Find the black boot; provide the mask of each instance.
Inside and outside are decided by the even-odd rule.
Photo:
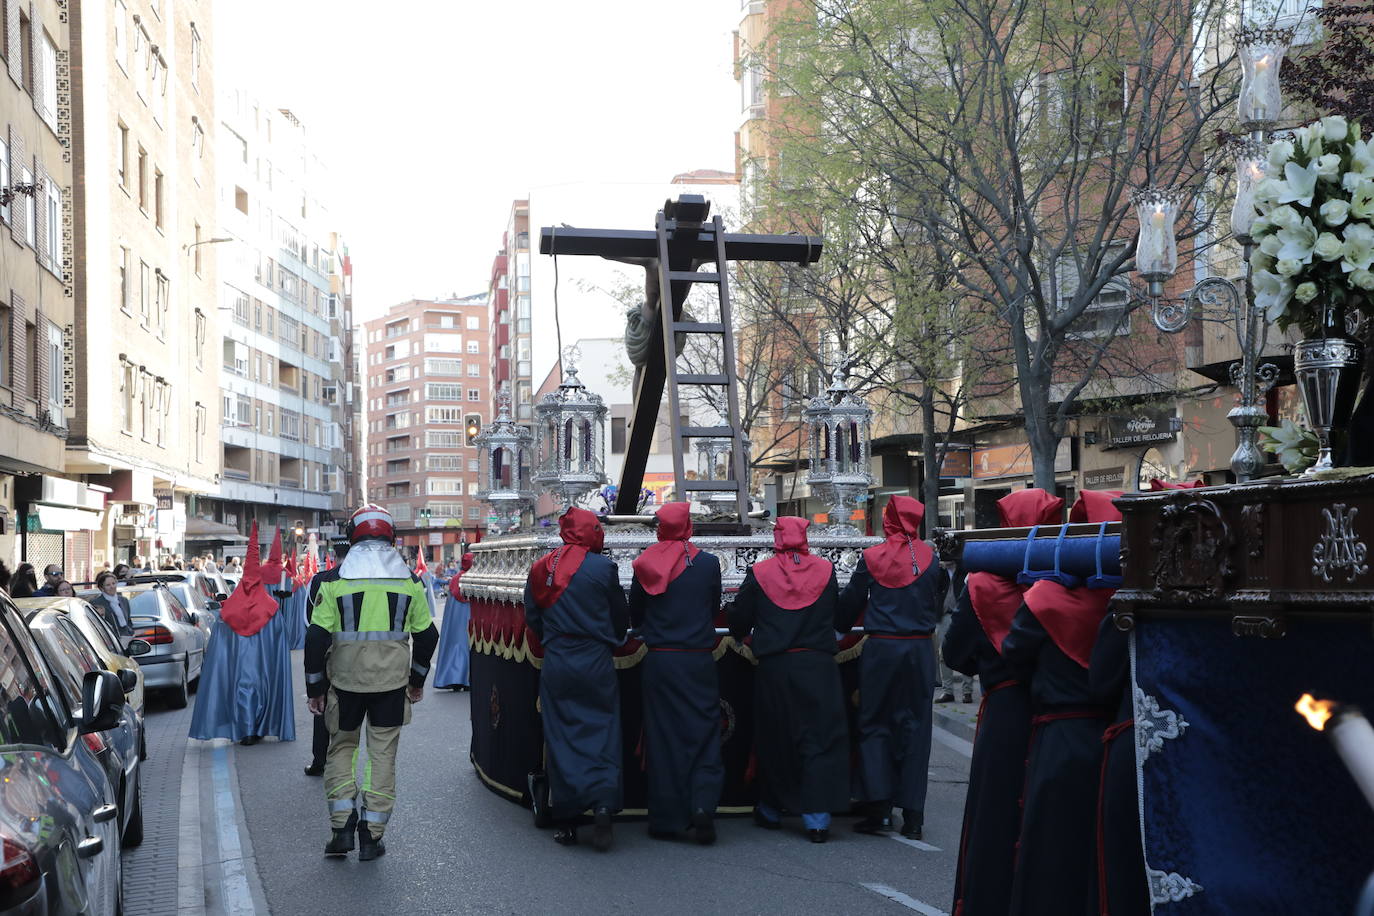
[[[889,833],[893,828],[890,811],[890,805],[883,803],[872,803],[865,806],[867,815],[852,826],[856,832],[872,835],[879,835]]]
[[[596,810],[594,814],[594,819],[592,845],[598,852],[605,852],[611,848],[613,839],[611,814],[608,808],[603,807]]]
[[[701,845],[712,845],[716,840],[716,832],[711,813],[704,810],[699,810],[692,815],[691,822],[691,828],[696,842]]]
[[[309,765],[304,768],[305,775],[316,777],[324,775],[324,763],[312,761]]]
[[[326,845],[324,855],[331,857],[342,857],[355,848],[355,842],[354,837],[357,826],[357,816],[356,811],[350,815],[347,824],[342,828],[332,828],[332,836]]]
[[[554,836],[555,842],[560,845],[569,846],[578,845],[578,837],[576,825],[566,824],[558,827],[555,831]]]
[[[368,822],[363,821],[358,824],[357,830],[359,843],[359,850],[358,857],[359,861],[370,861],[386,854],[386,848],[380,837],[374,839],[371,834]]]
[[[922,840],[923,820],[923,812],[903,808],[903,821],[900,833],[905,838],[917,840]]]

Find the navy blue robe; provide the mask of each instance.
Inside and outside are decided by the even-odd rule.
[[[716,665],[712,653],[715,643],[714,618],[720,607],[722,570],[715,555],[702,551],[660,595],[649,595],[635,578],[629,596],[630,619],[648,648],[642,667],[644,737],[649,829],[671,833],[686,830],[695,811],[714,814],[725,781],[720,742],[720,698]]]
[[[897,806],[919,814],[924,812],[932,734],[934,685],[938,679],[931,636],[940,618],[942,573],[935,560],[910,584],[900,588],[887,588],[873,579],[862,556],[840,599],[834,630],[848,633],[862,613],[866,639],[859,661],[859,789],[861,801]]]
[[[604,555],[588,553],[558,600],[546,610],[538,607],[527,584],[524,596],[526,621],[545,647],[540,679],[540,694],[552,815],[558,821],[569,821],[588,809],[619,810],[622,804],[622,747],[618,685],[611,651],[623,642],[628,623],[626,601],[615,564]]]
[[[848,811],[849,801],[848,727],[838,666],[835,661],[836,643],[833,627],[840,592],[834,574],[816,602],[805,608],[790,611],[773,604],[750,571],[728,610],[731,635],[740,640],[752,632],[752,653],[757,659],[754,719],[760,802],[774,809],[799,814]]]
[[[1099,911],[1110,916],[1149,916],[1151,909],[1142,844],[1136,765],[1133,697],[1130,677],[1129,634],[1116,628],[1114,615],[1108,615],[1102,623],[1090,662],[1090,685],[1095,703],[1117,710],[1114,721],[1104,734],[1104,757],[1098,809],[1097,887],[1095,896],[1101,903]]]
[[[952,911],[967,916],[1005,916],[1009,909],[1020,822],[1019,802],[1025,781],[1025,760],[1031,728],[1030,689],[1015,674],[989,640],[964,590],[942,643],[945,665],[966,675],[979,677],[983,695],[971,759]]]
[[[1087,670],[1060,650],[1036,616],[1024,604],[1018,609],[1001,650],[1004,658],[1021,679],[1030,679],[1033,713],[1016,871],[1012,887],[1011,916],[1058,916],[1087,913],[1094,898],[1096,816],[1103,734],[1109,713],[1094,703]]]

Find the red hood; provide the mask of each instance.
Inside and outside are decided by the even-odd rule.
[[[753,571],[756,580],[768,598],[778,607],[790,610],[798,610],[812,605],[828,585],[833,569],[832,564],[823,558],[811,555],[809,551],[806,520],[798,517],[782,517],[777,520],[774,530],[774,557],[754,564]]]
[[[662,594],[673,580],[684,571],[699,552],[698,548],[690,542],[692,527],[689,504],[685,502],[671,502],[662,506],[656,513],[658,524],[656,532],[658,542],[645,549],[633,562],[634,574],[645,591],[652,595]]]
[[[865,565],[878,583],[886,588],[902,588],[914,581],[918,575],[931,565],[933,550],[920,537],[920,528],[926,507],[920,501],[906,495],[894,495],[890,499],[883,513],[882,521],[885,538],[884,542],[864,550]]]
[[[540,558],[531,568],[528,581],[537,604],[542,608],[548,609],[557,601],[589,552],[601,552],[604,542],[604,531],[595,513],[576,507],[570,507],[559,520],[560,535],[565,545]]]
[[[1069,517],[1070,522],[1087,522],[1094,523],[1120,521],[1122,517],[1120,510],[1113,504],[1113,500],[1122,496],[1124,492],[1115,490],[1105,491],[1084,490],[1080,492],[1077,499],[1071,509]]]

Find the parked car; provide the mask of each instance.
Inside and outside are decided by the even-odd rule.
[[[209,635],[207,629],[202,628],[168,588],[159,583],[121,588],[119,592],[129,599],[134,637],[148,644],[149,651],[132,654],[143,671],[147,689],[166,689],[171,708],[184,708],[189,701],[190,685],[199,679]]]
[[[228,594],[232,595],[237,588],[243,575],[240,573],[228,572],[230,573],[222,573],[221,577],[225,582],[228,588]]]
[[[147,652],[150,647],[140,640],[136,646],[125,646],[120,638],[110,628],[103,615],[82,598],[45,597],[13,599],[25,617],[37,610],[51,609],[67,614],[93,648],[105,668],[115,673],[125,687],[126,697],[141,721],[145,711],[145,679],[141,668],[131,655]]]
[[[205,573],[192,570],[165,570],[160,572],[139,574],[130,578],[130,584],[141,584],[161,582],[175,589],[183,606],[198,613],[208,611],[217,619],[220,604],[228,597],[229,587],[220,574]]]
[[[141,804],[141,761],[144,756],[143,722],[128,701],[127,693],[123,713],[115,727],[85,735],[87,744],[104,766],[120,807],[120,834],[126,847],[142,843],[143,827]],[[30,612],[25,619],[52,673],[69,716],[80,711],[82,684],[87,673],[107,671],[102,660],[68,615],[60,610],[49,608]],[[135,681],[131,674],[121,680],[121,688]]]
[[[0,868],[0,903],[6,913],[63,914],[98,914],[112,916],[120,909],[119,806],[106,774],[86,739],[116,726],[127,707],[117,676],[107,671],[91,671],[82,676],[79,705],[74,711],[63,701],[41,652],[12,601],[0,592],[0,727],[0,841],[4,856]]]

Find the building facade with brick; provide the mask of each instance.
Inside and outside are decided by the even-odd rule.
[[[346,506],[346,425],[351,427],[348,345],[351,332],[351,262],[321,196],[324,167],[310,144],[306,128],[290,110],[270,108],[244,91],[228,90],[221,96],[217,134],[220,202],[217,236],[230,240],[216,247],[221,285],[218,421],[223,467],[217,492],[198,501],[194,530],[201,542],[218,548],[225,539],[246,535],[256,519],[262,540],[270,540],[277,525],[289,534],[334,533]]]
[[[493,261],[489,284],[491,392],[493,399],[503,389],[512,396],[512,416],[523,425],[532,425],[532,368],[531,250],[529,224],[529,200],[513,200],[501,245]],[[494,402],[489,409],[494,417]]]
[[[367,487],[369,500],[386,507],[394,517],[398,543],[411,558],[423,547],[429,562],[453,558],[463,541],[475,541],[486,519],[485,507],[477,498],[481,452],[472,441],[492,418],[492,362],[487,293],[460,298],[412,300],[391,307],[383,316],[365,323],[365,363],[367,411]]]
[[[188,498],[215,490],[220,459],[214,424],[218,398],[217,262],[208,244],[215,234],[215,102],[211,4],[140,0],[112,0],[99,3],[70,3],[72,115],[74,336],[72,368],[74,412],[66,445],[66,472],[108,489],[107,511],[93,540],[92,559],[95,563],[183,551]]]

